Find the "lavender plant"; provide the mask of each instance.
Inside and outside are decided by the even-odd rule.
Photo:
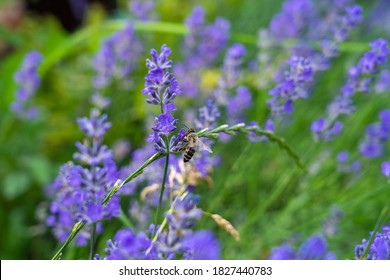
[[[365,257],[369,260],[390,260],[390,224],[383,227],[381,232],[371,233],[370,242],[365,239],[362,240],[362,244],[357,245],[355,248],[356,259],[361,259]],[[367,256],[364,255],[367,250]]]
[[[139,58],[143,51],[143,46],[136,36],[133,23],[129,21],[122,30],[115,33],[104,41],[100,49],[93,58],[93,67],[96,73],[93,79],[94,91],[93,95],[91,97],[92,104],[97,108],[103,109],[110,104],[110,100],[108,97],[104,97],[104,92],[114,81],[123,80],[131,74],[135,69]]]
[[[186,19],[186,25],[189,30],[188,34],[184,39],[183,48],[185,52],[184,62],[176,64],[174,71],[181,82],[185,96],[194,97],[198,95],[200,91],[199,86],[201,79],[201,71],[205,68],[213,65],[227,43],[229,37],[230,25],[228,21],[220,17],[215,20],[213,24],[206,25],[205,20],[205,12],[203,7],[197,5],[193,10],[191,15]]]
[[[310,237],[300,245],[298,249],[294,249],[290,244],[286,243],[272,249],[269,259],[274,260],[317,260],[321,259],[328,260],[336,259],[335,254],[327,251],[327,242],[322,236],[318,235],[313,235]]]
[[[334,136],[340,134],[342,130],[342,122],[338,119],[343,115],[350,115],[355,109],[352,98],[358,92],[368,93],[375,79],[376,75],[384,64],[386,63],[389,52],[387,41],[383,39],[378,39],[370,43],[372,49],[364,54],[360,59],[356,66],[352,67],[348,72],[348,78],[346,83],[341,90],[341,94],[337,95],[332,103],[328,105],[327,112],[329,117],[325,118],[320,118],[312,123],[311,129],[314,135],[315,139],[320,140],[328,141],[332,140]]]
[[[85,133],[87,137],[83,143],[77,141],[76,146],[78,150],[74,155],[74,159],[80,163],[79,165],[72,162],[66,163],[62,167],[59,175],[51,186],[49,186],[48,192],[53,198],[50,208],[50,215],[47,220],[47,225],[53,228],[53,232],[60,242],[65,242],[68,236],[71,232],[75,223],[80,221],[88,226],[76,237],[76,244],[80,246],[85,246],[90,238],[94,239],[95,229],[98,233],[102,230],[100,222],[103,220],[107,220],[120,215],[119,197],[115,197],[106,205],[102,205],[101,202],[105,196],[108,190],[118,177],[118,171],[111,152],[103,142],[104,137],[111,124],[107,122],[107,115],[103,115],[96,109],[91,111],[90,118],[82,118],[78,119],[78,123],[81,130]]]
[[[32,106],[30,100],[36,92],[39,87],[40,83],[40,78],[38,73],[38,69],[43,59],[42,55],[36,51],[32,51],[25,56],[21,67],[14,77],[15,81],[18,83],[18,88],[16,94],[16,99],[11,105],[11,110],[17,114],[20,118],[27,119],[33,119],[37,116],[38,110],[35,106]]]

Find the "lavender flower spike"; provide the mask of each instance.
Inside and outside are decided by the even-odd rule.
[[[105,115],[101,115],[97,109],[91,111],[91,118],[82,118],[77,121],[82,131],[87,135],[87,139],[83,143],[79,142],[76,145],[79,151],[74,154],[74,159],[80,162],[80,166],[70,161],[62,167],[59,175],[51,187],[54,198],[50,208],[50,215],[47,221],[48,226],[53,227],[54,235],[63,243],[71,231],[75,223],[81,220],[87,224],[76,238],[76,242],[78,246],[82,246],[86,245],[90,235],[88,227],[97,222],[97,232],[101,232],[102,228],[99,222],[119,215],[120,211],[119,198],[114,196],[106,206],[101,204],[107,193],[118,178],[118,171],[114,161],[112,153],[107,146],[102,144],[103,138],[107,131],[111,126]]]
[[[371,86],[375,80],[375,76],[380,72],[381,68],[387,61],[390,52],[387,41],[383,39],[378,39],[370,43],[372,49],[364,54],[363,55],[355,66],[350,69],[347,73],[348,77],[346,83],[342,88],[340,94],[336,96],[333,102],[327,107],[328,118],[320,118],[312,123],[312,131],[317,140],[323,140],[327,141],[331,140],[334,135],[341,133],[342,125],[339,119],[341,115],[350,115],[355,109],[352,98],[358,92],[366,93],[370,91]],[[370,147],[364,147],[360,150],[365,150],[370,149]],[[374,157],[380,152],[376,153],[372,153]]]
[[[269,259],[274,260],[321,260],[319,259],[330,260],[337,258],[332,252],[327,252],[327,245],[326,241],[322,236],[314,234],[301,244],[297,250],[293,249],[289,243],[285,243],[280,246],[273,248]]]
[[[43,59],[42,55],[36,51],[32,51],[26,55],[23,61],[21,69],[15,74],[14,79],[18,84],[18,88],[16,94],[16,99],[11,105],[11,110],[15,112],[18,116],[22,118],[29,119],[35,118],[37,112],[37,108],[28,106],[29,99],[34,95],[38,88],[40,84],[40,78],[38,74],[38,68],[41,63]]]
[[[381,232],[377,232],[372,243],[370,248],[368,251],[367,260],[390,260],[390,222],[388,225],[383,227]],[[362,244],[356,245],[355,249],[356,258],[361,259],[365,250],[368,245],[368,240],[363,239]]]
[[[164,45],[161,48],[161,52],[159,55],[156,50],[152,49],[150,53],[153,59],[147,59],[146,64],[147,68],[149,68],[149,71],[145,79],[145,87],[143,91],[142,91],[144,95],[148,95],[147,103],[157,105],[169,104],[178,95],[182,93],[179,87],[176,79],[172,73],[168,72],[172,66],[172,61],[168,59],[171,53],[171,49]]]
[[[294,56],[288,61],[289,69],[285,75],[285,79],[273,89],[268,92],[273,97],[267,102],[274,115],[288,114],[293,112],[293,102],[298,99],[308,97],[307,85],[313,78],[313,71],[310,60],[307,58]]]
[[[175,77],[170,71],[172,67],[172,61],[168,59],[172,50],[165,45],[161,46],[161,53],[159,54],[156,50],[152,49],[150,53],[153,59],[146,59],[146,65],[149,70],[145,80],[145,87],[142,91],[144,95],[148,95],[147,103],[160,106],[161,112],[160,116],[156,118],[156,122],[153,128],[154,133],[149,136],[148,141],[154,144],[156,151],[164,152],[171,151],[176,151],[181,148],[180,143],[184,136],[184,130],[181,130],[178,135],[169,139],[171,134],[176,128],[177,120],[172,116],[171,112],[175,110],[175,105],[173,101],[177,95],[181,94],[181,90]]]

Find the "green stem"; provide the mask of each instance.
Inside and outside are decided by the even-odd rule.
[[[63,251],[70,243],[74,238],[81,230],[85,225],[85,223],[80,221],[75,224],[72,230],[72,231],[65,242],[53,257],[52,260],[59,260],[61,257]]]
[[[114,186],[109,192],[106,196],[102,203],[104,205],[106,205],[109,201],[124,185],[143,173],[143,170],[149,165],[156,160],[163,157],[166,153],[162,153],[158,152],[159,153],[156,153],[147,160],[134,172],[123,181],[117,181],[117,182]]]
[[[166,160],[165,162],[163,178],[160,192],[159,201],[156,213],[155,222],[155,230],[157,226],[160,218],[163,198],[163,194],[165,189],[165,184],[167,176],[169,163],[169,150],[167,154],[166,156]],[[167,145],[168,149],[169,149],[169,145]]]
[[[117,218],[126,226],[133,229],[134,227],[133,223],[130,220],[125,214],[121,208],[120,213],[120,214]]]
[[[368,243],[365,249],[361,259],[366,259],[373,242],[380,227],[383,223],[389,211],[389,205],[388,203],[382,210],[380,215],[377,220],[376,224],[370,238]]]
[[[175,204],[177,199],[183,200],[185,196],[189,195],[187,194],[189,193],[185,191],[185,188],[182,188],[179,192],[179,193],[176,197],[176,199],[172,202],[170,207],[168,211],[166,212],[173,213],[173,208]],[[152,242],[155,242],[158,238],[159,235],[167,224],[167,218],[165,217],[160,226],[157,232],[154,233],[154,237],[152,238]]]
[[[91,231],[90,248],[90,260],[93,260],[94,254],[95,239],[96,235],[96,223],[92,223],[91,227]]]

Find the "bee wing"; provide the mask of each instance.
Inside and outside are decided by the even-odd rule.
[[[199,138],[198,139],[198,145],[197,145],[199,150],[204,150],[210,153],[213,153],[210,147],[206,144]]]

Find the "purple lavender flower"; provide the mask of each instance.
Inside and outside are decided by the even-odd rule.
[[[90,119],[82,118],[78,120],[79,125],[82,131],[86,134],[88,139],[83,144],[77,143],[78,152],[74,153],[74,158],[79,161],[82,165],[76,165],[71,162],[64,165],[61,169],[60,174],[51,187],[56,190],[51,192],[54,197],[50,210],[51,214],[47,220],[47,224],[52,227],[55,235],[60,241],[64,242],[71,231],[75,223],[81,220],[87,224],[87,225],[76,238],[76,242],[80,247],[85,245],[90,236],[88,228],[91,224],[96,223],[102,220],[111,218],[119,215],[120,211],[119,198],[114,196],[109,203],[104,206],[101,204],[107,193],[118,178],[118,172],[110,150],[106,146],[102,144],[103,138],[107,130],[110,126],[105,115],[100,115],[99,111],[95,109],[91,111]]]
[[[337,156],[338,165],[338,169],[340,172],[349,173],[359,173],[361,170],[361,164],[359,160],[356,160],[349,164],[348,162],[349,160],[349,156],[348,152],[344,151],[341,151]]]
[[[220,116],[220,113],[218,109],[214,100],[210,99],[208,99],[205,106],[201,107],[199,110],[199,116],[195,121],[195,125],[197,129],[212,128],[216,125],[217,121],[217,120]]]
[[[196,207],[199,197],[191,193],[183,198],[177,196],[173,201],[172,212],[167,212],[166,216],[169,226],[168,231],[163,232],[159,235],[155,245],[160,259],[172,259],[176,258],[178,254],[191,254],[191,247],[188,243],[183,243],[186,238],[192,235],[192,229],[196,224],[196,223],[202,216],[202,210]]]
[[[295,259],[295,252],[293,248],[287,243],[283,243],[283,244],[277,247],[272,248],[272,250],[269,259],[272,260],[291,260]]]
[[[215,260],[220,259],[220,246],[218,241],[215,236],[212,232],[203,230],[204,231],[198,231],[186,236],[183,241],[183,247],[186,248],[186,252],[184,255],[184,259],[189,260]]]
[[[236,95],[232,97],[227,105],[227,111],[229,119],[229,123],[236,123],[243,122],[244,120],[243,112],[246,109],[251,105],[252,101],[252,97],[250,93],[248,88],[244,86],[241,86],[237,88]]]
[[[226,105],[229,101],[229,95],[233,90],[237,88],[237,82],[242,70],[241,67],[243,62],[243,58],[246,54],[246,50],[243,45],[239,44],[235,44],[228,49],[224,59],[224,63],[221,71],[221,75],[218,81],[218,85],[216,89],[213,93],[213,95],[217,102],[222,105]]]
[[[42,55],[36,51],[32,51],[25,56],[22,63],[21,69],[15,74],[14,78],[18,85],[18,88],[16,94],[16,99],[11,105],[11,110],[16,113],[20,117],[26,119],[32,119],[36,117],[37,113],[37,107],[32,107],[28,104],[30,99],[36,92],[40,84],[40,78],[38,73],[38,69],[43,59]]]
[[[360,6],[355,5],[350,1],[326,0],[322,1],[300,0],[285,0],[281,11],[272,18],[268,32],[263,30],[259,34],[261,52],[259,55],[260,69],[265,71],[261,73],[262,77],[261,86],[268,83],[264,79],[269,79],[278,74],[277,68],[273,68],[268,66],[272,60],[274,65],[278,58],[272,55],[272,47],[276,44],[283,43],[281,40],[285,38],[296,38],[297,42],[294,47],[290,49],[291,55],[310,58],[312,68],[314,72],[328,70],[332,58],[339,55],[339,46],[341,42],[346,40],[351,32],[362,19],[362,10]],[[313,41],[317,42],[321,50],[314,49],[309,43]],[[290,102],[287,109],[292,109]]]
[[[143,91],[143,95],[148,95],[147,103],[160,106],[161,112],[160,116],[156,118],[155,126],[153,127],[154,133],[149,136],[148,141],[154,144],[157,151],[163,152],[172,151],[174,152],[180,150],[185,131],[180,131],[178,135],[169,139],[170,135],[176,128],[177,120],[171,115],[171,111],[175,110],[174,98],[181,93],[178,83],[174,75],[168,71],[172,68],[172,61],[168,59],[172,51],[165,44],[161,47],[161,51],[160,55],[156,50],[152,49],[151,52],[152,59],[147,59],[146,65],[149,70],[145,80],[145,87]]]
[[[282,9],[279,13],[274,16],[270,24],[270,29],[274,36],[278,38],[296,38],[300,37],[307,27],[308,23],[312,21],[312,18],[315,12],[314,6],[311,0],[290,0],[284,2]]]
[[[339,18],[338,23],[334,32],[334,40],[337,42],[341,42],[345,41],[348,37],[351,30],[355,28],[357,24],[361,23],[362,21],[362,9],[360,6],[356,5],[350,5],[352,6],[347,6],[344,11],[344,14]]]
[[[388,70],[383,70],[380,74],[379,78],[375,86],[375,92],[378,93],[382,93],[387,91],[390,90],[390,71]]]
[[[384,162],[381,164],[381,168],[382,174],[386,176],[389,180],[390,178],[390,161],[386,162]]]
[[[97,92],[93,96],[92,102],[94,106],[100,109],[104,109],[109,104],[109,100],[101,95],[102,89],[108,87],[114,79],[122,79],[134,71],[140,56],[143,52],[142,44],[135,35],[134,27],[132,22],[128,22],[124,29],[117,32],[103,42],[102,46],[93,59],[93,66],[96,73],[95,77],[93,79],[93,84]]]
[[[382,232],[378,232],[376,233],[372,244],[368,252],[367,259],[370,260],[390,260],[390,223],[386,226],[382,227]],[[355,247],[355,252],[356,258],[361,259],[363,256],[364,251],[365,251],[369,241],[363,238],[362,243]],[[372,237],[372,233],[370,233],[370,238]]]
[[[289,243],[285,243],[278,247],[273,248],[270,255],[269,259],[274,260],[317,260],[322,259],[327,260],[331,260],[336,258],[335,254],[327,251],[327,245],[326,241],[322,236],[314,234],[301,244],[299,248],[296,250],[293,249]]]
[[[156,50],[152,49],[150,53],[153,60],[147,59],[146,64],[147,68],[149,68],[149,71],[145,79],[145,87],[143,91],[143,95],[148,95],[149,99],[146,100],[149,104],[160,105],[160,106],[165,105],[171,103],[174,98],[182,92],[179,87],[176,79],[172,73],[168,72],[172,66],[172,61],[167,59],[171,53],[171,50],[165,44],[161,48],[161,52],[159,55]]]
[[[337,95],[332,103],[328,107],[328,119],[321,118],[312,123],[312,132],[314,133],[315,139],[328,141],[332,140],[332,136],[341,133],[342,125],[338,119],[343,115],[349,115],[356,109],[353,105],[352,97],[358,92],[368,92],[371,85],[373,84],[375,75],[386,62],[390,52],[386,41],[382,39],[378,39],[370,43],[372,49],[364,54],[358,62],[356,66],[352,67],[348,72],[348,78],[346,84],[342,87],[341,94]],[[380,147],[374,143],[365,143],[361,150],[366,150],[365,154],[380,154]],[[336,132],[334,130],[337,123]]]
[[[308,97],[308,83],[312,81],[313,77],[313,73],[311,64],[309,59],[301,57],[294,57],[288,61],[289,69],[285,74],[284,80],[277,85],[276,87],[269,91],[269,94],[272,95],[272,99],[268,100],[268,105],[274,115],[288,114],[292,113],[293,109],[293,102],[298,99]]]
[[[155,259],[156,255],[155,248],[153,248],[152,241],[142,232],[136,235],[131,229],[125,229],[117,232],[114,238],[114,241],[110,240],[107,241],[107,246],[106,250],[107,255],[105,259],[110,260],[148,260]]]
[[[186,96],[193,97],[199,92],[200,74],[203,68],[213,65],[227,43],[228,41],[230,29],[230,25],[228,21],[222,18],[217,18],[213,24],[207,25],[204,20],[205,14],[203,7],[198,6],[193,9],[192,13],[186,20],[186,25],[189,31],[184,40],[184,45],[182,49],[185,51],[184,63],[175,65],[175,73],[180,80],[183,87],[183,91]]]
[[[380,122],[373,123],[367,126],[364,141],[360,143],[359,150],[362,155],[367,158],[374,158],[378,157],[382,155],[384,151],[384,143],[389,139],[390,133],[390,127],[389,123],[390,119],[390,110],[384,110],[379,113]]]
[[[131,0],[129,4],[129,8],[132,13],[136,18],[137,19],[141,21],[145,21],[156,20],[156,16],[153,12],[155,8],[155,1],[153,0]]]

